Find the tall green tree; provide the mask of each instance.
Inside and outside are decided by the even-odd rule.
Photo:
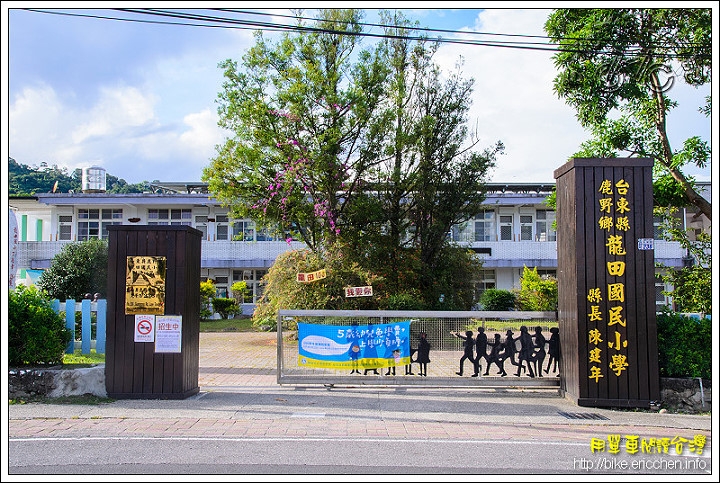
[[[475,216],[484,198],[484,181],[503,147],[500,143],[480,153],[477,140],[470,140],[466,123],[473,82],[462,78],[459,69],[445,78],[433,58],[438,44],[412,35],[411,24],[398,12],[382,12],[387,27],[385,39],[365,49],[359,43],[361,13],[353,10],[324,10],[309,32],[287,34],[274,45],[258,34],[256,44],[243,58],[241,65],[229,60],[222,64],[226,79],[220,97],[220,124],[233,130],[234,135],[222,146],[203,175],[218,200],[231,207],[233,215],[253,218],[263,224],[279,223],[327,260],[329,247],[342,247],[344,259],[376,274],[385,294],[404,294],[416,300],[417,291],[424,291],[428,300],[438,299],[436,292],[459,295],[456,307],[472,305],[461,282],[470,281],[477,267],[472,254],[452,248],[447,237],[451,225]]]
[[[446,307],[450,306],[451,293],[458,296],[457,307],[473,305],[459,293],[468,293],[461,281],[471,280],[479,265],[473,263],[474,254],[452,248],[447,235],[452,225],[465,221],[477,213],[485,198],[484,184],[497,156],[504,149],[501,142],[481,152],[477,148],[479,143],[476,137],[471,137],[467,126],[473,80],[462,78],[459,62],[454,72],[442,73],[434,59],[437,52],[437,42],[415,36],[410,23],[400,12],[381,12],[381,18],[386,25],[384,41],[380,43],[379,50],[390,70],[383,107],[373,121],[372,129],[383,134],[380,162],[369,180],[367,198],[355,205],[355,246],[362,247],[358,252],[373,265],[372,269],[381,275],[387,289],[395,293],[413,294],[418,290],[425,294],[427,307],[435,306],[442,296]]]
[[[412,190],[414,200],[411,212],[411,220],[414,226],[413,239],[419,249],[425,275],[424,286],[432,286],[433,280],[432,273],[443,269],[436,262],[442,259],[438,255],[448,244],[448,235],[453,225],[467,221],[481,210],[486,195],[485,184],[498,154],[503,153],[504,147],[501,141],[482,151],[475,150],[478,140],[468,143],[467,113],[470,107],[473,81],[462,78],[459,71],[452,73],[443,82],[439,69],[433,67],[420,87],[418,94],[418,107],[421,115],[417,141],[418,163]]]
[[[360,255],[369,260],[373,270],[383,274],[385,289],[393,293],[405,292],[409,286],[418,286],[416,274],[420,272],[416,257],[407,235],[411,225],[410,212],[414,187],[414,174],[417,164],[417,137],[419,114],[414,102],[425,68],[429,67],[436,45],[423,38],[414,41],[408,40],[411,24],[400,12],[382,11],[381,20],[389,26],[385,28],[386,38],[377,46],[389,70],[383,106],[373,121],[373,129],[382,134],[379,164],[369,180],[368,189],[363,200],[354,207],[354,225],[365,229],[355,231],[353,244],[364,249]]]
[[[688,202],[698,208],[708,219],[712,218],[711,204],[695,190],[692,178],[685,175],[682,168],[690,164],[705,168],[711,153],[708,144],[697,136],[687,139],[680,149],[672,149],[668,136],[667,115],[678,103],[670,98],[674,83],[683,81],[696,88],[711,81],[711,9],[558,9],[551,14],[545,24],[545,30],[559,49],[553,60],[560,71],[553,82],[557,94],[576,110],[580,123],[591,131],[592,137],[575,156],[584,157],[614,157],[621,152],[634,156],[654,158],[657,176],[667,175],[676,182]],[[705,106],[698,106],[698,110],[710,116],[710,100],[708,96]]]

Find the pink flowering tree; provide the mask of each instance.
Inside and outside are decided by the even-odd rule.
[[[219,98],[220,125],[234,133],[218,150],[217,154],[202,176],[219,200],[231,207],[233,215],[252,218],[263,224],[279,226],[288,239],[299,239],[314,250],[333,243],[348,226],[345,214],[366,177],[377,163],[379,129],[370,128],[381,105],[387,71],[377,52],[360,49],[360,37],[333,33],[337,31],[360,32],[360,11],[331,9],[322,11],[322,18],[312,26],[320,30],[299,34],[286,34],[274,45],[258,32],[255,45],[243,56],[242,63],[230,60],[222,63],[225,79]]]

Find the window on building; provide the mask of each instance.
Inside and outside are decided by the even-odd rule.
[[[222,298],[229,298],[228,283],[228,276],[219,276],[215,278],[215,282],[216,296]]]
[[[523,241],[533,241],[533,215],[520,215],[520,239]]]
[[[225,241],[231,239],[231,232],[229,220],[229,217],[227,213],[217,213],[216,216],[216,224],[215,228],[216,232],[216,240],[221,240]]]
[[[553,269],[540,269],[536,268],[536,270],[539,276],[544,279],[545,278],[549,278],[549,277],[553,278],[557,278],[556,275],[557,275],[557,271]]]
[[[513,237],[513,215],[500,215],[500,241],[512,241]]]
[[[261,279],[267,272],[267,270],[261,269],[246,269],[242,270],[233,270],[233,282],[242,281],[246,281],[247,291],[247,295],[245,298],[246,303],[256,303],[262,294]]]
[[[203,239],[207,240],[208,228],[208,215],[195,215],[195,228],[202,232],[203,235]]]
[[[527,267],[527,268],[535,270],[540,278],[544,278],[551,277],[556,278],[557,272],[555,269],[543,269],[536,267]],[[519,280],[523,277],[525,271],[525,267],[517,270]]]
[[[660,309],[664,306],[671,304],[671,299],[662,293],[669,289],[668,288],[660,275],[656,273],[655,278],[655,304],[657,309]]]
[[[273,241],[278,239],[274,231],[267,227],[256,227],[256,241]]]
[[[494,270],[484,269],[485,270],[480,270],[474,284],[476,296],[476,300],[480,300],[482,293],[489,289],[493,289],[496,288],[496,279]]]
[[[234,220],[232,224],[233,232],[233,240],[238,241],[255,241],[255,222],[251,220],[247,219],[241,220]]]
[[[72,231],[73,215],[58,215],[58,240],[72,240]]]
[[[463,222],[463,223],[452,225],[449,233],[448,234],[449,239],[455,242],[466,242],[472,240],[472,235],[471,224],[467,222]]]
[[[659,216],[653,216],[653,238],[656,240],[661,240],[665,239],[665,231],[663,225],[663,218]]]
[[[474,231],[474,241],[495,241],[495,212],[491,210],[483,210],[475,216]]]
[[[192,226],[192,209],[148,209],[148,225],[179,225]]]
[[[493,289],[496,287],[496,283],[495,270],[483,269],[479,271],[477,280],[476,281],[476,288],[480,288],[480,293],[488,289]]]
[[[536,241],[556,241],[556,232],[552,226],[555,219],[555,212],[551,210],[537,210],[536,215],[536,230],[535,237]]]
[[[78,241],[86,241],[92,239],[108,239],[108,234],[107,227],[111,225],[122,225],[123,209],[78,209]]]

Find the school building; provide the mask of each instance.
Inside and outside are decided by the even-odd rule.
[[[107,239],[109,225],[187,225],[202,231],[201,278],[214,280],[219,296],[231,296],[232,282],[245,280],[250,294],[243,307],[243,313],[251,314],[261,293],[260,281],[279,254],[289,250],[304,248],[303,242],[276,237],[270,230],[259,228],[252,219],[235,219],[208,193],[207,184],[198,182],[158,182],[151,184],[151,192],[123,194],[106,193],[104,168],[95,167],[83,169],[83,190],[75,193],[39,193],[32,196],[9,197],[9,208],[17,224],[16,257],[10,268],[15,268],[17,283],[33,284],[65,244],[97,238]],[[506,289],[519,288],[523,267],[536,268],[540,274],[555,276],[557,269],[557,233],[553,226],[555,212],[544,203],[554,189],[554,183],[489,183],[484,208],[473,219],[453,227],[447,235],[452,241],[472,249],[483,261],[483,268],[475,280],[478,293],[490,288]],[[663,240],[657,220],[654,236],[655,261],[671,268],[693,263],[693,259],[679,243]],[[709,220],[692,208],[682,208],[680,214],[691,235],[711,229]],[[656,302],[659,306],[672,303],[661,293],[666,289],[657,268]],[[711,201],[711,183],[698,183],[702,196]]]

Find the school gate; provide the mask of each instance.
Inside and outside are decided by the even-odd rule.
[[[412,385],[446,387],[539,388],[560,391],[560,366],[552,363],[545,373],[550,361],[548,353],[542,360],[533,361],[538,367],[536,377],[529,377],[527,369],[521,370],[517,364],[520,347],[519,326],[525,325],[533,337],[538,327],[548,342],[551,336],[550,328],[557,326],[557,312],[489,311],[294,310],[279,310],[277,321],[277,384],[323,384],[328,386],[339,385]],[[504,345],[508,339],[508,329],[518,353],[500,361],[507,375],[500,375],[500,368],[484,359],[480,361],[480,374],[473,378],[474,366],[471,360],[464,361],[462,377],[458,375],[463,349],[463,340],[454,336],[452,331],[463,335],[470,330],[476,338],[479,327],[484,327],[489,343],[487,354],[491,353],[491,345],[498,340]],[[417,356],[412,351],[418,347],[420,332],[425,332],[431,346],[426,376],[419,376],[420,367],[417,362],[408,363]],[[353,355],[353,344],[358,348]]]
[[[499,376],[497,366],[487,367],[487,360],[481,361],[481,375],[471,378],[475,368],[470,360],[464,362],[464,375],[459,378],[459,360],[463,353],[461,340],[449,334],[488,326],[488,340],[493,341],[495,332],[502,330],[502,342],[506,341],[506,330],[512,327],[517,338],[519,322],[533,331],[539,326],[549,340],[549,326],[556,325],[557,312],[477,312],[369,311],[282,311],[278,317],[277,344],[277,384],[310,384],[470,386],[539,387],[557,390],[560,386],[558,367],[554,365],[549,372],[530,378],[526,370],[515,376],[518,366],[512,365],[511,358],[504,362],[506,377]],[[198,393],[201,231],[185,226],[135,226],[118,225],[109,227],[109,251],[105,383],[108,396],[118,399],[182,399]],[[297,326],[297,322],[325,328],[335,335],[342,325],[389,327],[406,324],[404,348],[416,347],[418,334],[425,331],[432,346],[426,377],[417,376],[420,368],[414,363],[414,374],[405,374],[409,354],[384,358],[381,350],[374,358],[375,367],[367,367],[361,359],[356,373],[342,364],[330,363],[329,367],[306,364],[305,348],[297,342],[297,332],[285,330],[289,325]],[[315,334],[310,334],[305,343],[329,344]],[[385,346],[389,335],[374,333],[379,347]],[[337,355],[342,346],[324,349]],[[519,342],[515,340],[512,345],[519,349]]]
[[[488,313],[478,312],[370,311],[280,311],[277,322],[277,383],[282,384],[408,384],[460,386],[523,386],[556,387],[580,406],[647,407],[660,399],[654,292],[654,265],[652,208],[652,159],[573,159],[554,172],[557,182],[558,266],[559,313],[524,314],[520,312]],[[108,318],[106,384],[110,397],[181,398],[198,393],[199,298],[201,231],[188,227],[156,226],[151,227],[111,226],[108,280]],[[531,377],[504,359],[505,377],[486,372],[487,361],[483,364],[483,375],[472,378],[473,364],[466,360],[462,378],[457,376],[462,350],[461,340],[449,334],[488,325],[494,319],[521,320],[531,333],[537,326],[549,341],[548,321],[558,322],[562,356],[556,374]],[[346,333],[370,324],[388,331],[376,335],[393,353],[361,356],[355,373],[351,356],[341,361],[341,354],[352,347]],[[427,377],[412,377],[404,373],[419,332],[425,330],[432,345]],[[150,333],[142,333],[151,319],[164,334],[150,343]],[[298,329],[296,341],[285,337],[286,328]],[[493,325],[494,332],[486,331],[490,341],[505,327]],[[507,327],[517,336],[517,323]]]

